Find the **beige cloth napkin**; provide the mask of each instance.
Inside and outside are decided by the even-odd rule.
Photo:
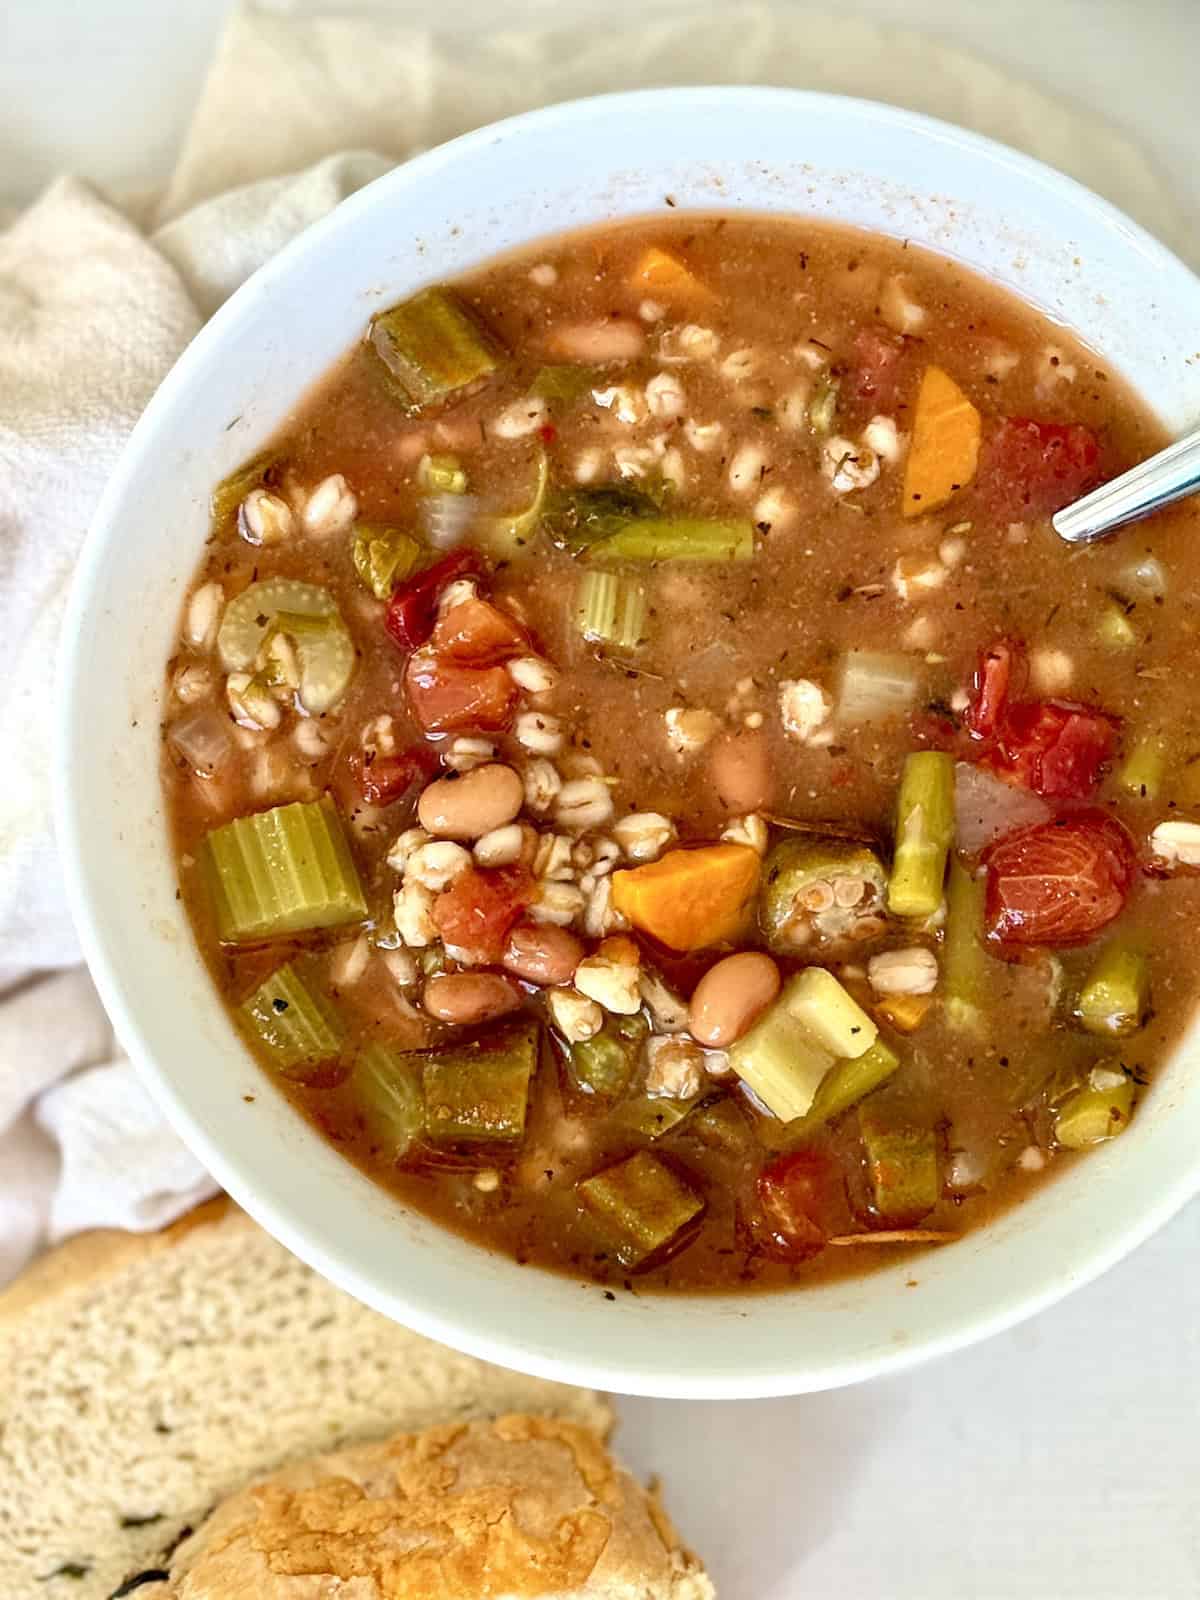
[[[163,195],[123,209],[74,178],[61,180],[0,236],[0,627],[7,649],[0,729],[8,766],[0,790],[0,1088],[0,1283],[42,1244],[89,1225],[155,1228],[208,1192],[208,1177],[169,1132],[117,1048],[85,973],[65,907],[50,825],[50,675],[66,588],[91,511],[128,431],[163,375],[208,315],[286,240],[399,158],[498,116],[575,95],[667,83],[756,81],[814,87],[889,100],[948,118],[1034,152],[1093,185],[1178,246],[1180,229],[1153,166],[1138,149],[1085,110],[1062,105],[983,62],[914,32],[795,5],[732,4],[715,15],[663,0],[650,13],[634,0],[609,0],[603,28],[554,28],[552,7],[519,0],[506,28],[479,34],[466,0],[438,32],[412,26],[393,11],[282,6],[237,12],[226,31],[174,176]]]

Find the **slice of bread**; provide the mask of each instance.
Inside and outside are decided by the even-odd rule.
[[[497,1420],[445,1425],[288,1466],[226,1501],[173,1556],[165,1583],[146,1586],[145,1600],[326,1600],[615,1600],[712,1600],[714,1589],[697,1561],[682,1545],[655,1499],[612,1461],[597,1433],[576,1423],[542,1416],[510,1415]]]
[[[38,1262],[0,1296],[0,1596],[5,1600],[106,1600],[133,1576],[162,1568],[165,1554],[222,1499],[265,1470],[345,1443],[433,1425],[521,1411],[561,1415],[606,1432],[612,1415],[598,1395],[518,1375],[449,1351],[373,1313],[317,1276],[226,1200],[217,1200],[159,1234],[96,1233],[79,1237]]]

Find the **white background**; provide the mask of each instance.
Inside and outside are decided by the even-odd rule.
[[[625,1401],[622,1450],[635,1467],[667,1477],[669,1506],[711,1564],[725,1600],[1170,1600],[1200,1595],[1200,1380],[1200,1205],[1195,1205],[1132,1259],[1058,1308],[1015,1331],[904,1377],[820,1396],[724,1406]],[[155,183],[168,173],[228,0],[0,0],[0,203],[21,203],[57,171],[69,170],[125,188]],[[1200,0],[1035,0],[846,0],[849,11],[908,22],[973,49],[1072,100],[1091,105],[1135,135],[1172,181],[1181,207],[1200,218],[1200,81]],[[438,19],[449,27],[501,15],[506,23],[607,15],[599,0],[518,0],[498,11],[495,0],[439,0]]]

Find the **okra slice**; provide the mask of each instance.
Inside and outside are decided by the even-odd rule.
[[[388,600],[395,586],[413,573],[424,551],[424,546],[414,535],[397,526],[371,523],[357,523],[353,531],[352,558],[356,573],[362,585],[380,600]]]
[[[702,1214],[706,1202],[685,1180],[656,1157],[645,1151],[641,1151],[577,1184],[579,1199],[621,1265],[633,1269],[647,1263],[653,1257],[661,1257]]]
[[[295,802],[234,820],[210,832],[201,843],[198,857],[221,941],[228,943],[249,942],[362,920],[368,911],[358,875],[338,813],[327,796],[316,802]]]
[[[1059,1145],[1067,1149],[1081,1150],[1117,1137],[1125,1130],[1131,1118],[1135,1094],[1135,1084],[1120,1062],[1101,1063],[1090,1070],[1081,1084],[1062,1099],[1055,1112],[1054,1137]]]
[[[494,334],[454,290],[436,285],[373,317],[368,332],[368,342],[381,362],[392,390],[413,413],[443,400],[496,370],[504,353]]]
[[[423,1059],[417,1054],[376,1043],[364,1047],[355,1058],[349,1086],[371,1141],[390,1160],[400,1160],[422,1136],[425,1126],[425,1108],[422,1081]]]
[[[874,936],[882,930],[887,876],[880,859],[868,845],[847,839],[799,837],[786,839],[774,846],[765,861],[759,916],[760,926],[770,948],[780,955],[794,955],[806,949],[820,950],[844,942],[857,942]]]
[[[568,1055],[568,1072],[575,1086],[587,1094],[612,1099],[618,1098],[629,1090],[649,1029],[645,1018],[637,1014],[629,1016],[609,1016],[598,1033],[590,1039],[571,1043]]]
[[[652,1141],[671,1131],[685,1119],[696,1104],[696,1097],[684,1099],[654,1096],[643,1094],[623,1102],[612,1117],[616,1125],[629,1133]]]
[[[238,1010],[238,1020],[245,1031],[264,1051],[274,1067],[286,1076],[303,1077],[304,1073],[337,1055],[345,1032],[336,1009],[321,990],[311,963],[300,960],[282,966],[254,991]]]
[[[1077,997],[1074,1014],[1080,1025],[1088,1032],[1112,1038],[1124,1037],[1137,1031],[1145,1020],[1149,1002],[1149,978],[1147,957],[1142,950],[1123,940],[1113,940],[1100,954],[1089,972]]]
[[[222,480],[213,491],[210,500],[211,525],[214,531],[220,532],[234,516],[248,495],[262,484],[267,474],[279,459],[275,451],[265,451],[252,458]]]
[[[940,1196],[941,1188],[936,1136],[932,1129],[895,1124],[872,1114],[860,1113],[860,1124],[873,1215],[888,1228],[913,1227],[933,1210]]]
[[[510,1023],[467,1045],[434,1052],[423,1056],[423,1079],[427,1137],[439,1144],[516,1144],[524,1135],[530,1085],[540,1053],[541,1029],[535,1019]]]
[[[904,917],[926,917],[935,913],[941,904],[948,854],[955,835],[954,762],[951,755],[933,751],[922,751],[907,756],[897,803],[897,818],[893,866],[888,888],[888,907],[894,915]]]

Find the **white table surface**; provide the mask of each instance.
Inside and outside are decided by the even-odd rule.
[[[1200,1596],[1200,1416],[1200,1205],[1194,1205],[1131,1259],[1068,1301],[1008,1334],[908,1375],[825,1395],[730,1405],[624,1401],[621,1449],[636,1468],[665,1475],[670,1509],[706,1555],[725,1600],[1168,1600]],[[0,203],[20,204],[57,171],[70,170],[124,188],[160,181],[170,167],[229,0],[0,0]],[[908,21],[986,54],[1053,91],[1096,106],[1138,136],[1176,186],[1181,204],[1200,216],[1196,67],[1200,61],[1200,0],[907,0],[846,0],[849,11]],[[605,14],[599,0],[516,0],[502,12],[506,22]],[[439,17],[447,26],[494,14],[485,0],[440,0]]]

